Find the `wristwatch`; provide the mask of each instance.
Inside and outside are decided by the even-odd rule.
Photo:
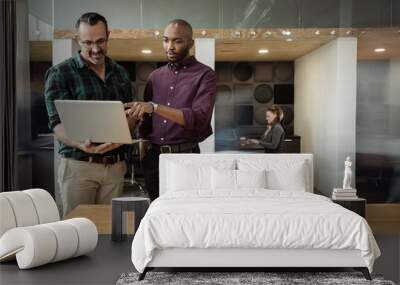
[[[153,113],[157,111],[159,105],[158,104],[151,101],[148,102],[152,105],[153,109],[151,113]]]

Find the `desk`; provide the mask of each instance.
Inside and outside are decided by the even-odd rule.
[[[64,217],[64,220],[73,218],[82,217],[90,219],[96,226],[99,234],[111,234],[111,204],[80,204]],[[133,223],[133,216],[132,221]]]

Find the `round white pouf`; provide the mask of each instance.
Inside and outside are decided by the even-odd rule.
[[[97,228],[91,221],[85,218],[76,218],[73,219],[51,223],[25,227],[14,228],[6,232],[0,239],[0,260],[7,260],[11,258],[15,255],[20,269],[26,269],[36,267],[47,263],[54,262],[86,254],[96,248],[98,237]]]
[[[49,193],[42,189],[31,189],[23,191],[17,191],[0,193],[0,262],[16,258],[20,269],[26,269],[79,256],[88,253],[96,248],[98,240],[98,234],[97,229],[93,222],[85,218],[77,218],[61,221],[59,221],[59,212],[53,199]]]

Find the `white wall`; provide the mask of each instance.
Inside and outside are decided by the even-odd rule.
[[[314,166],[315,188],[326,195],[330,195],[333,187],[341,187],[342,183],[345,157],[350,156],[353,162],[353,175],[352,186],[354,187],[355,166],[356,102],[357,50],[357,38],[339,38],[302,57],[295,61],[295,110],[296,118],[294,127],[295,133],[301,136],[301,152],[314,153]]]
[[[51,41],[53,38],[53,27],[49,24],[41,20],[33,15],[29,14],[29,41]]]

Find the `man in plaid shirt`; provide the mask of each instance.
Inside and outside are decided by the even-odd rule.
[[[55,107],[54,101],[58,99],[81,100],[115,100],[129,103],[133,98],[129,75],[125,69],[106,56],[109,33],[106,18],[96,13],[86,13],[79,18],[76,24],[78,40],[81,49],[76,55],[49,69],[46,74],[45,98],[49,119],[49,125],[59,142],[59,153],[63,156],[58,170],[58,181],[60,188],[64,215],[80,204],[105,203],[110,203],[111,198],[121,195],[123,188],[123,181],[126,170],[124,146],[116,143],[93,144],[89,141],[83,142],[74,141],[67,138],[62,123]],[[135,123],[133,119],[127,119],[132,129]]]

